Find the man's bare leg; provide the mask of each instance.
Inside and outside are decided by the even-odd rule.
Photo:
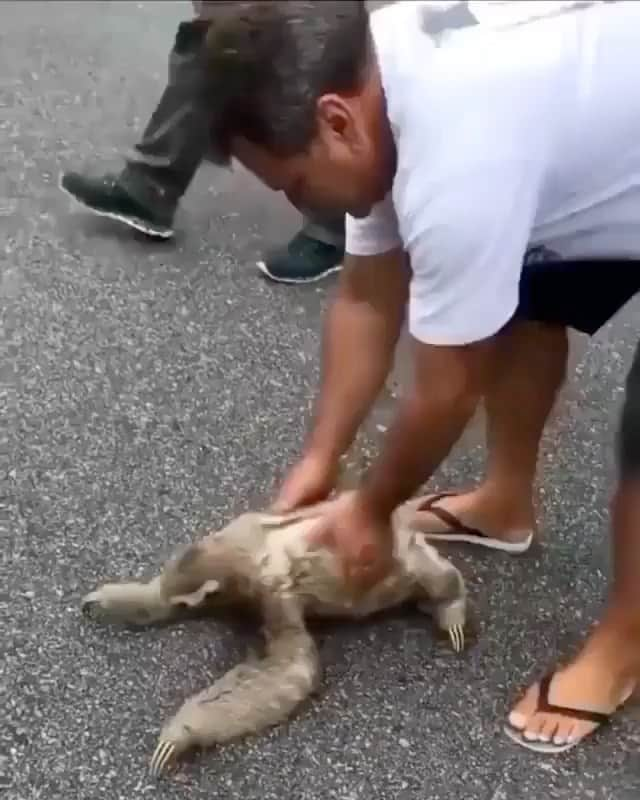
[[[533,492],[540,442],[546,421],[552,409],[559,389],[565,379],[568,355],[568,336],[566,327],[519,320],[503,334],[496,357],[496,373],[492,387],[486,397],[488,461],[485,480],[476,490],[438,499],[434,506],[447,512],[463,525],[480,531],[492,539],[515,544],[523,541],[536,528]],[[441,519],[427,509],[416,513],[416,524],[433,539],[452,530],[448,519]]]
[[[607,606],[601,620],[591,633],[577,657],[566,667],[555,674],[548,685],[548,702],[565,708],[565,714],[539,711],[540,684],[532,685],[510,714],[508,732],[519,742],[535,749],[547,744],[545,750],[553,752],[576,744],[598,727],[598,719],[578,718],[570,712],[575,709],[609,715],[626,700],[640,678],[640,349],[639,345],[628,377],[618,441],[619,483],[612,504],[612,521],[613,581]]]

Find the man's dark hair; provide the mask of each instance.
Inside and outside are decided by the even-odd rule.
[[[212,158],[221,165],[229,162],[230,139],[238,135],[279,156],[295,155],[306,151],[316,131],[316,101],[322,94],[332,92],[348,94],[360,89],[369,62],[371,49],[368,14],[364,0],[257,0],[253,2],[220,3],[220,12],[214,14],[207,36],[205,49],[206,75],[204,88],[205,98],[212,110]]]

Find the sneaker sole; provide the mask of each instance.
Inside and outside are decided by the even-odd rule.
[[[342,263],[310,277],[300,278],[288,278],[277,276],[270,272],[264,261],[258,261],[257,266],[260,271],[271,280],[275,282],[287,284],[305,284],[317,282],[335,273],[339,272],[342,268]]]
[[[114,212],[103,211],[85,203],[62,185],[62,180],[60,179],[59,184],[59,188],[79,206],[89,211],[95,215],[111,219],[126,225],[152,238],[168,239],[174,237],[174,230],[167,228],[154,228],[140,218],[132,217],[118,214]]]

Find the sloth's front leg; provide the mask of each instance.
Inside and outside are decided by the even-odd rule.
[[[315,643],[306,630],[302,611],[296,599],[270,598],[264,606],[265,619],[266,652],[264,658],[247,661],[233,668],[208,688],[186,700],[175,716],[163,726],[150,766],[152,774],[157,776],[183,752],[194,746],[205,748],[257,733],[287,719],[316,688],[320,675],[319,661]]]

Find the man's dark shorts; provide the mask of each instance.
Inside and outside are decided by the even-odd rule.
[[[640,291],[640,260],[606,259],[575,261],[564,261],[548,258],[548,254],[539,251],[526,259],[521,276],[519,305],[512,320],[529,320],[563,325],[592,336],[602,327],[631,299]],[[639,342],[626,380],[624,398],[616,441],[616,449],[620,481],[640,482],[640,346]]]
[[[514,318],[564,325],[592,336],[613,317],[640,289],[640,260],[608,259],[569,261],[554,259],[552,255],[540,248],[529,252],[523,268],[520,284],[520,300]]]

